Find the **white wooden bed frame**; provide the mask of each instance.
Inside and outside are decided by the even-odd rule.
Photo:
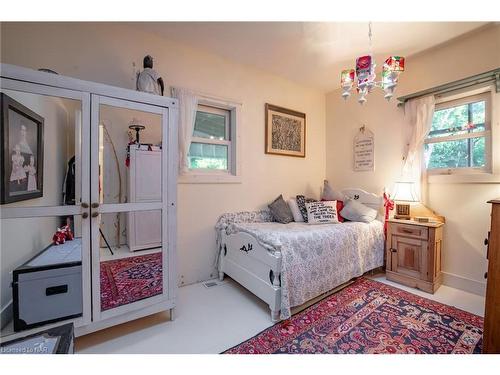
[[[280,321],[281,291],[280,281],[282,262],[280,248],[273,253],[260,244],[256,238],[247,233],[241,232],[228,235],[222,229],[219,251],[219,264],[218,268],[219,278],[222,282],[225,274],[229,276],[268,304],[270,308],[272,322]],[[356,200],[379,211],[378,220],[382,220],[383,197],[358,189],[345,189],[341,191],[345,196]]]

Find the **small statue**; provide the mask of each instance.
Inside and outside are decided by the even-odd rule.
[[[137,90],[163,96],[164,90],[164,84],[163,80],[159,75],[153,68],[153,59],[150,55],[144,56],[143,64],[144,70],[138,74],[137,78],[136,87]]]

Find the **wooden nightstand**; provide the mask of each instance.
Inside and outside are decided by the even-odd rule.
[[[417,288],[430,293],[434,293],[439,287],[442,281],[441,264],[442,238],[443,223],[437,222],[422,223],[411,220],[405,220],[389,219],[388,223],[386,245],[386,275],[387,279],[412,287]]]

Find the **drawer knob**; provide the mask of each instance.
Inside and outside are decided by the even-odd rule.
[[[486,280],[487,278],[488,272],[485,272],[484,277]]]
[[[488,238],[485,238],[484,241],[484,245],[487,246],[488,246],[489,243]]]
[[[91,216],[94,218],[98,217],[99,216],[99,212],[93,212]]]
[[[397,249],[393,248],[388,249],[393,253],[397,252]]]
[[[83,212],[82,214],[82,218],[84,219],[88,218],[89,214],[87,212]]]

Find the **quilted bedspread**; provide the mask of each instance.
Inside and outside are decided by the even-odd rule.
[[[383,223],[377,220],[370,223],[349,222],[338,224],[328,224],[314,225],[293,222],[288,224],[282,224],[265,220],[258,220],[254,223],[250,220],[237,220],[226,222],[221,229],[225,229],[227,234],[233,234],[239,232],[245,232],[255,237],[265,247],[274,252],[282,252],[281,299],[281,319],[288,319],[291,315],[291,307],[297,306],[354,278],[360,276],[365,272],[383,265],[384,244]]]

